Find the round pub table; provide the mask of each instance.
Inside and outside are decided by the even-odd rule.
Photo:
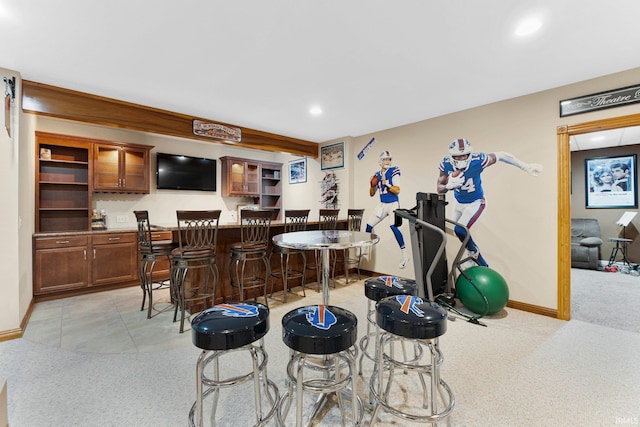
[[[274,236],[272,240],[274,245],[286,248],[302,250],[321,250],[323,305],[329,305],[330,265],[329,257],[331,249],[346,249],[356,247],[366,247],[374,245],[379,241],[379,237],[373,233],[362,232],[358,231],[336,230],[311,230],[285,233]]]

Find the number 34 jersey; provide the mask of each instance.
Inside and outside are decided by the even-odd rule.
[[[470,203],[485,196],[482,186],[481,172],[488,166],[489,159],[485,153],[473,153],[467,169],[463,171],[464,181],[462,185],[454,190],[454,196],[459,203]],[[439,169],[443,172],[450,176],[455,169],[451,162],[449,157],[445,157],[440,164]]]

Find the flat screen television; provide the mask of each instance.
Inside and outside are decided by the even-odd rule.
[[[210,191],[216,191],[216,181],[217,159],[200,158],[187,156],[163,153],[157,153],[156,160],[156,189],[162,189],[185,190]]]

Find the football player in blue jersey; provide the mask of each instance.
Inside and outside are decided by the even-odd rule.
[[[453,141],[449,147],[449,155],[443,158],[439,166],[440,173],[437,182],[437,190],[439,194],[443,194],[450,190],[454,191],[455,200],[453,220],[464,225],[469,229],[480,217],[485,207],[485,199],[482,184],[481,173],[488,167],[500,161],[518,168],[534,176],[538,175],[543,169],[542,165],[524,163],[511,154],[506,152],[482,153],[473,153],[471,145],[467,139],[461,138]],[[469,256],[475,259],[479,265],[488,266],[473,239],[469,239],[466,246]],[[462,227],[456,226],[454,232],[462,242],[466,236],[466,232]]]
[[[366,232],[372,232],[374,227],[385,218],[393,214],[394,210],[399,209],[400,177],[400,171],[399,167],[391,165],[392,157],[389,151],[385,151],[380,154],[379,159],[380,169],[371,177],[369,194],[372,198],[378,191],[380,196],[380,204],[375,210],[369,218],[366,225]],[[390,227],[401,250],[401,257],[400,268],[405,268],[409,260],[407,253],[403,236],[399,228],[392,223]]]

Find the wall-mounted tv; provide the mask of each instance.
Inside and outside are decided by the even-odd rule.
[[[217,159],[200,158],[187,156],[163,153],[157,153],[156,160],[156,189],[186,190],[211,191],[216,191],[216,181]]]

